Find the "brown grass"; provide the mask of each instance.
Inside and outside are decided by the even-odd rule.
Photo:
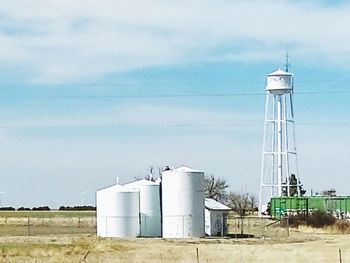
[[[188,239],[184,240],[178,239],[126,239],[98,238],[94,235],[35,237],[0,237],[0,262],[102,262],[106,263],[113,262],[151,262],[168,263],[179,262],[183,263],[190,262],[267,262],[310,262],[315,259],[321,262],[339,262],[339,249],[341,249],[344,262],[350,258],[350,235],[340,235],[308,234],[293,232],[289,238],[273,239],[247,239],[243,240],[229,239]],[[197,248],[199,257],[197,261]]]
[[[42,235],[75,234],[92,234],[96,233],[96,217],[94,216],[87,217],[87,216],[76,218],[78,217],[57,217],[59,216],[44,218],[46,217],[32,217],[28,218],[20,216],[14,217],[0,217],[0,236],[13,235],[11,236]],[[76,216],[76,213],[72,214]]]
[[[330,229],[332,233],[341,234],[350,234],[350,222],[345,220],[337,220],[334,225],[330,226],[329,229]]]
[[[52,210],[50,211],[0,211],[0,218],[4,218],[8,217],[15,218],[23,217],[28,218],[26,217],[45,218],[61,217],[71,218],[96,217],[96,212],[94,211],[62,211]]]
[[[341,235],[337,233],[348,233],[348,222],[339,222],[336,229],[316,229],[309,227],[301,226],[297,229],[291,229],[290,237],[274,234],[274,225],[267,227],[264,221],[251,219],[243,226],[251,231],[260,230],[260,226],[264,225],[264,231],[273,233],[272,235],[264,235],[264,238],[239,239],[219,238],[193,239],[177,239],[145,238],[133,239],[99,238],[94,234],[77,234],[69,233],[61,234],[57,229],[71,227],[78,229],[85,229],[89,226],[89,222],[83,227],[78,227],[78,221],[74,220],[70,221],[65,218],[57,217],[50,219],[55,223],[46,224],[46,218],[40,218],[33,222],[33,229],[43,228],[53,232],[38,236],[11,236],[10,232],[25,227],[25,218],[18,217],[9,221],[11,224],[0,223],[0,262],[50,262],[100,262],[107,263],[112,262],[173,263],[177,262],[181,263],[216,262],[224,263],[229,262],[311,262],[316,259],[320,262],[339,262],[339,249],[341,249],[343,262],[350,262],[350,235]],[[236,227],[239,222],[231,221],[232,231],[237,231]],[[7,231],[9,235],[1,235],[2,231]],[[92,218],[86,217],[87,223]]]

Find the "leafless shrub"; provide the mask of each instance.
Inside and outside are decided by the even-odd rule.
[[[248,193],[239,193],[231,191],[228,196],[227,201],[227,205],[229,206],[237,213],[241,216],[245,216],[249,211],[254,211],[256,206],[256,200],[255,196]]]
[[[216,200],[219,201],[225,201],[227,196],[227,194],[226,190],[229,186],[226,181],[226,180],[219,177],[216,177],[212,174],[210,174],[209,177],[206,177],[204,183],[205,181],[204,189],[205,195],[207,198],[211,198]]]

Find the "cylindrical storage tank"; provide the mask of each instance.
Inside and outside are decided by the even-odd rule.
[[[205,233],[204,229],[205,225],[204,218],[204,173],[200,171],[191,169],[186,167],[178,167],[180,168],[162,172],[162,179],[161,187],[162,195],[162,236],[165,238],[179,238],[204,237]]]
[[[161,237],[161,224],[160,201],[160,192],[159,183],[144,179],[124,185],[129,188],[136,189],[140,191],[140,236],[145,237]]]
[[[97,236],[104,237],[111,237],[134,238],[138,236],[140,231],[139,226],[139,191],[122,186],[117,184],[97,191],[96,196],[97,224]]]
[[[266,86],[266,90],[272,93],[277,94],[282,94],[291,93],[293,89],[293,74],[281,70],[277,70],[277,71],[271,73],[267,75]]]

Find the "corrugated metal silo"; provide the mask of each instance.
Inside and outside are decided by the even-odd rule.
[[[97,191],[96,195],[97,217],[97,236],[104,237],[115,237],[134,238],[138,236],[140,231],[139,226],[139,191],[116,184],[112,186]]]
[[[160,201],[160,192],[159,183],[144,179],[124,185],[129,188],[138,189],[140,192],[140,235],[144,237],[161,237],[161,224]]]
[[[187,167],[180,167],[174,170],[164,171],[162,175],[162,234],[164,238],[178,238],[201,237],[205,237],[204,226],[204,192],[203,188],[204,184],[204,173],[200,171],[191,169]]]

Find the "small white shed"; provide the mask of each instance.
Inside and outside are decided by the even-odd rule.
[[[211,236],[223,236],[226,228],[226,219],[227,213],[232,209],[227,206],[213,199],[209,198],[205,198],[205,231],[206,235]]]

